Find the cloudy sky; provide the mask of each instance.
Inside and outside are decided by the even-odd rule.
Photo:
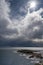
[[[25,42],[30,41],[36,43],[43,43],[43,0],[0,0],[0,45],[4,45],[5,42],[5,45],[7,41],[8,45],[10,44],[8,43],[10,40],[11,44],[13,42],[15,44],[16,44],[15,41],[16,39],[16,43],[18,41],[22,42],[23,40],[23,42],[27,41]]]

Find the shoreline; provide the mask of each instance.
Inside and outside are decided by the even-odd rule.
[[[20,49],[25,49],[36,50],[43,50],[43,47],[1,47],[0,50],[6,50],[4,49],[9,50]]]

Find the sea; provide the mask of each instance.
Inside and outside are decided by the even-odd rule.
[[[43,47],[13,47],[7,48],[3,47],[5,48],[0,48],[0,65],[35,65],[39,63],[39,65],[43,65],[42,64],[38,62],[41,61],[42,61],[43,64],[43,58],[42,59],[38,58],[33,57],[35,58],[29,58],[29,55],[24,54],[16,52],[19,50],[34,50],[41,54],[43,56]]]

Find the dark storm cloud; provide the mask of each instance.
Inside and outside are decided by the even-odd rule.
[[[31,12],[30,14],[30,7],[28,7],[29,6],[29,0],[26,0],[25,1],[23,0],[23,1],[20,1],[20,0],[8,0],[8,1],[5,1],[5,0],[0,0],[0,36],[1,36],[1,40],[4,41],[4,43],[9,40],[11,41],[11,40],[14,40],[13,42],[16,42],[17,43],[16,41],[19,41],[20,40],[20,42],[18,42],[18,43],[22,43],[23,40],[25,41],[26,40],[26,41],[31,41],[30,43],[32,43],[32,41],[34,41],[34,39],[37,39],[36,41],[39,41],[38,39],[40,39],[40,41],[42,41],[43,42],[43,17],[42,16],[43,16],[43,8],[41,8],[42,4],[39,3],[40,4],[40,7],[38,9]],[[24,16],[23,12],[25,12],[25,16]],[[16,19],[16,17],[19,17]],[[41,3],[43,2],[42,0]],[[4,41],[6,39],[6,41]],[[24,41],[23,43],[25,43]],[[13,15],[14,15],[14,18]],[[15,14],[15,13],[17,13]],[[17,15],[15,16],[15,15]],[[12,17],[10,18],[10,17]],[[15,40],[17,40],[15,41]],[[10,42],[10,43],[12,43]],[[39,1],[40,2],[40,1]],[[37,6],[36,7],[37,7]],[[23,14],[23,15],[22,14]]]

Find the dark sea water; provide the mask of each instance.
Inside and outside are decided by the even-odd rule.
[[[0,49],[0,65],[35,65],[36,62],[37,64],[40,60],[41,59],[31,58],[32,59],[28,58],[27,54],[26,56],[25,56],[18,53],[17,52],[18,49],[27,49],[34,50],[38,50],[38,52],[40,52],[43,56],[43,49],[39,48],[40,49],[36,48],[2,48],[4,49]]]

